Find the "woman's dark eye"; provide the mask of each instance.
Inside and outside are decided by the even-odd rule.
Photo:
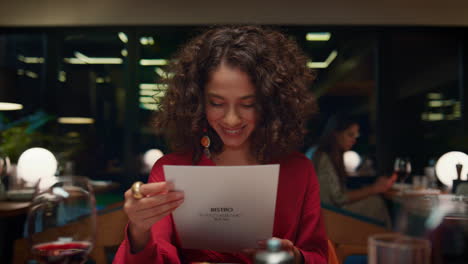
[[[247,108],[251,108],[255,106],[255,104],[243,104],[242,106]]]
[[[222,106],[222,103],[209,102],[211,106],[218,107]]]

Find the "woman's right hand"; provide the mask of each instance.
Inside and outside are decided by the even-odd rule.
[[[393,173],[391,177],[382,176],[377,179],[376,181],[373,185],[373,189],[376,194],[383,193],[389,190],[392,186],[395,181],[396,181],[397,177],[396,173]]]
[[[128,215],[129,221],[129,237],[131,244],[132,252],[137,252],[143,249],[150,237],[152,225],[171,213],[184,202],[184,193],[172,191],[174,187],[173,183],[167,182],[156,182],[154,183],[142,184],[140,187],[140,192],[143,196],[143,198],[139,199],[134,198],[131,188],[125,192],[124,212]]]

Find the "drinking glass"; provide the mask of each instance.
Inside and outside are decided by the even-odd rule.
[[[368,240],[368,264],[392,264],[396,263],[401,264],[426,264],[430,263],[431,249],[429,240],[423,239],[415,238],[396,233],[389,233],[387,234],[378,234],[370,236]]]
[[[405,235],[430,241],[431,245],[431,262],[427,263],[438,264],[447,263],[456,264],[467,263],[468,257],[468,197],[456,195],[428,195],[414,197],[402,200],[402,209],[397,217],[396,230]]]
[[[407,158],[398,157],[395,159],[394,166],[394,171],[398,176],[398,181],[403,184],[410,175],[412,170],[411,161]]]
[[[37,190],[29,210],[26,222],[26,228],[31,248],[31,253],[40,263],[67,264],[79,264],[83,263],[87,260],[87,256],[92,249],[95,240],[96,226],[96,218],[95,199],[93,191],[89,181],[87,178],[75,176],[57,177],[54,183],[48,183],[49,187],[40,183],[36,186]]]

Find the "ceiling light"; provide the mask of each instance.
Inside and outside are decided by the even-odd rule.
[[[161,77],[165,78],[167,75],[167,74],[164,70],[159,67],[155,67],[155,72]]]
[[[428,104],[429,107],[442,107],[443,105],[443,101],[439,100],[432,100],[434,101],[429,101]]]
[[[139,85],[139,88],[143,90],[163,90],[167,89],[167,84],[155,84],[147,83],[143,83]]]
[[[327,68],[328,66],[329,65],[324,62],[308,62],[307,65],[310,68]]]
[[[166,78],[172,78],[174,75],[174,73],[167,72],[161,68],[159,67],[155,67],[155,71],[160,77],[165,79]]]
[[[307,63],[307,67],[312,68],[327,68],[333,61],[337,56],[338,54],[339,53],[335,50],[333,50],[329,55],[325,61],[323,62],[309,62]]]
[[[94,123],[94,119],[93,118],[81,117],[61,117],[59,118],[58,119],[58,123],[65,124],[92,124]]]
[[[124,61],[120,58],[106,57],[89,57],[79,52],[75,52],[74,54],[76,58],[66,58],[63,60],[67,63],[72,64],[122,64],[123,62]]]
[[[147,97],[140,97],[139,99],[140,103],[154,103],[155,101],[156,100],[152,97],[151,96]]]
[[[0,111],[10,111],[19,110],[23,109],[23,105],[22,104],[12,103],[4,102],[0,102]]]
[[[442,98],[442,94],[440,93],[428,93],[427,96],[428,99],[437,100],[443,99]]]
[[[140,95],[143,96],[151,96],[155,95],[156,91],[152,90],[140,90]]]
[[[309,41],[328,41],[331,37],[331,33],[329,32],[315,32],[313,33],[307,33],[306,36],[306,40]]]
[[[44,58],[42,57],[26,57],[22,55],[19,55],[18,58],[19,61],[29,64],[41,64],[45,62]]]
[[[161,66],[166,65],[168,64],[168,60],[164,59],[141,59],[139,63],[143,66]]]
[[[439,121],[444,119],[444,114],[442,113],[433,113],[429,112],[427,117],[428,119],[428,121]]]
[[[127,49],[123,49],[121,50],[121,54],[123,57],[127,57],[128,56],[128,52]]]
[[[333,62],[333,60],[337,57],[338,53],[335,49],[334,51],[331,52],[325,62],[329,65]]]
[[[64,62],[65,62],[69,64],[87,64],[87,63],[77,58],[64,58]]]
[[[154,40],[153,37],[149,36],[151,37],[141,37],[140,40],[140,44],[143,45],[152,45],[154,44]]]
[[[58,78],[59,82],[66,82],[66,72],[64,71],[60,71],[59,74]]]
[[[37,73],[30,71],[25,71],[25,75],[31,78],[36,79],[39,77]]]
[[[148,43],[148,39],[145,37],[141,37],[140,40],[140,44],[143,45],[147,45]]]
[[[141,103],[140,106],[140,108],[148,110],[156,110],[158,109],[158,105],[154,103]]]
[[[127,35],[123,32],[119,32],[118,35],[119,39],[124,43],[128,43],[128,39]]]

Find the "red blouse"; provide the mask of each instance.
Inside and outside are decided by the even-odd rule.
[[[274,237],[291,240],[302,253],[306,263],[327,263],[327,238],[321,213],[318,181],[312,163],[303,154],[296,152],[280,160],[280,169],[273,233]],[[131,254],[129,241],[127,236],[120,246],[113,261],[114,264],[143,263],[149,264],[166,263],[212,262],[217,263],[252,263],[251,259],[243,253],[223,253],[207,250],[181,249],[177,240],[176,230],[171,214],[153,225],[151,229],[152,236],[144,249],[135,254]],[[148,182],[166,181],[163,171],[163,165],[192,165],[191,155],[185,154],[168,154],[159,159],[153,167]],[[203,156],[197,166],[216,166],[211,160]]]

